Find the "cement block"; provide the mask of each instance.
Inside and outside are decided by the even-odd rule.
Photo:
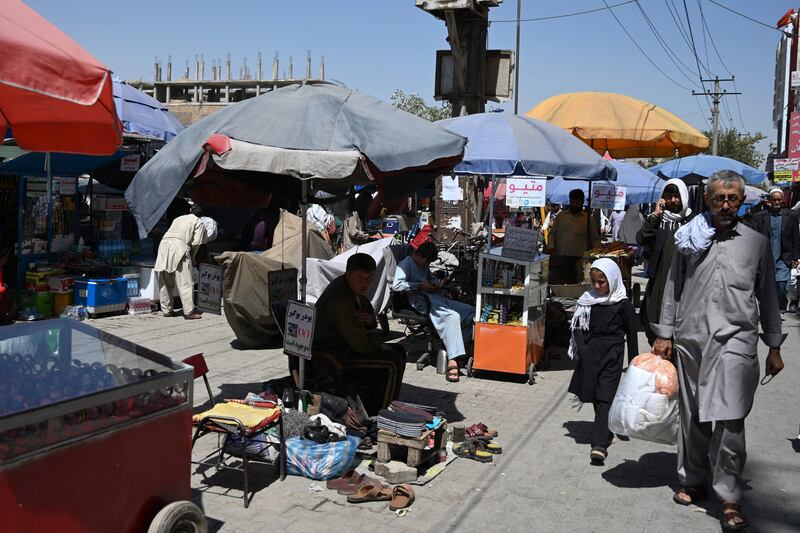
[[[388,483],[395,484],[409,482],[417,479],[418,475],[416,468],[407,466],[406,464],[399,461],[390,461],[386,463],[375,463],[375,473],[383,477]]]

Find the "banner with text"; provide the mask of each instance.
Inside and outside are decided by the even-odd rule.
[[[543,207],[546,203],[546,193],[547,181],[546,177],[509,177],[506,182],[506,204],[510,207]]]
[[[620,187],[612,185],[598,184],[592,186],[590,207],[595,208],[619,210],[625,210],[626,191],[626,187]]]
[[[284,333],[284,343],[283,347],[284,353],[302,358],[309,361],[312,357],[312,348],[314,331],[315,315],[315,307],[295,301],[290,301],[287,309]]]

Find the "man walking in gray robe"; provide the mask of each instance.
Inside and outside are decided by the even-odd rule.
[[[665,289],[659,323],[650,325],[657,336],[652,351],[667,359],[676,354],[680,391],[680,433],[678,443],[678,474],[682,487],[672,497],[677,504],[689,505],[705,497],[708,480],[723,504],[722,526],[728,529],[740,529],[747,526],[741,511],[741,474],[746,458],[744,420],[751,408],[759,378],[757,351],[759,311],[763,340],[769,348],[765,373],[774,377],[783,367],[780,350],[783,339],[770,245],[766,237],[743,224],[737,224],[735,214],[745,198],[745,179],[732,171],[722,171],[710,176],[705,200],[710,210],[679,229],[675,236],[676,248]]]

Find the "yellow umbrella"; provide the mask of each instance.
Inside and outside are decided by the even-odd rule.
[[[567,130],[590,146],[600,154],[607,152],[614,158],[655,157],[674,157],[676,148],[680,157],[704,151],[709,145],[708,139],[701,132],[673,114],[658,106],[622,94],[599,92],[579,92],[556,95],[541,102],[530,110],[526,116],[549,122]]]

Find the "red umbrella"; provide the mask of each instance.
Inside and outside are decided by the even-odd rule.
[[[110,70],[87,52],[65,34],[19,0],[3,0],[0,15],[0,136],[10,127],[19,146],[27,150],[45,152],[59,152],[104,155],[113,154],[121,142],[121,125],[115,111]]]

